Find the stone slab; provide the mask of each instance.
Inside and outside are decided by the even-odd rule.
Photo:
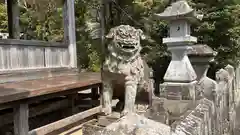
[[[166,82],[162,84],[160,84],[160,90],[163,94],[164,95],[166,96],[164,97],[170,100],[186,100],[195,99],[195,93],[194,89],[196,82],[197,81],[194,81],[190,83],[174,83]]]

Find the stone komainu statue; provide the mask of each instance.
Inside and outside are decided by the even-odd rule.
[[[147,65],[143,60],[140,54],[141,49],[140,40],[145,38],[143,34],[142,30],[132,27],[128,25],[121,25],[111,29],[109,33],[106,37],[112,41],[108,45],[105,60],[103,67],[103,112],[107,115],[112,112],[111,102],[113,97],[117,97],[120,101],[119,102],[124,101],[124,108],[121,115],[125,115],[129,112],[133,112],[137,93],[144,91],[152,94],[152,86],[149,80],[150,73],[150,69]],[[152,97],[147,95],[148,101]]]

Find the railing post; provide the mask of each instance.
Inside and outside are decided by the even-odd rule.
[[[19,19],[19,11],[18,0],[7,0],[7,6],[8,20],[8,24],[9,38],[18,39],[20,38],[20,34]]]
[[[29,111],[28,104],[24,103],[22,104],[20,104],[14,108],[14,135],[27,135],[29,130],[28,117],[29,119]]]
[[[64,38],[65,42],[69,45],[68,48],[69,49],[70,61],[69,66],[73,68],[76,68],[77,66],[77,57],[76,40],[75,22],[75,15],[74,4],[74,0],[64,0],[63,17],[64,15]]]

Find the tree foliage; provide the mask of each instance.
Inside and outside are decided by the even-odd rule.
[[[198,10],[204,14],[204,17],[202,22],[197,25],[194,26],[194,30],[193,34],[198,37],[199,43],[207,44],[212,47],[212,48],[218,52],[218,54],[216,58],[216,64],[217,64],[221,67],[227,64],[231,64],[234,65],[238,64],[239,55],[240,47],[239,41],[240,37],[240,5],[236,4],[235,1],[231,0],[221,0],[223,1],[217,0],[213,1],[203,0],[193,1],[193,6]]]
[[[221,67],[227,64],[231,64],[233,65],[238,64],[239,55],[240,49],[239,41],[240,37],[240,9],[239,0],[188,0],[191,6],[197,10],[197,12],[202,13],[204,16],[203,20],[199,23],[196,23],[192,25],[193,30],[192,34],[198,38],[198,43],[206,44],[212,47],[218,54],[216,58],[216,64]],[[154,19],[153,14],[162,12],[172,1],[168,0],[132,0],[127,2],[125,1],[119,0],[118,5],[122,10],[118,10],[117,14],[121,14],[113,16],[119,16],[117,22],[119,22],[122,24],[129,24],[139,28],[143,29],[148,38],[147,41],[143,41],[144,48],[143,53],[147,53],[148,62],[154,64],[159,63],[159,59],[163,58],[169,55],[165,45],[161,43],[163,42],[160,40],[168,35],[168,25],[163,21],[158,21]],[[126,12],[129,16],[125,15]],[[119,23],[115,24],[119,26]],[[165,59],[162,60],[165,61]]]
[[[6,5],[2,3],[0,3],[0,21],[1,19],[0,28],[0,32],[5,33],[7,32],[8,26],[8,21],[7,14],[6,9],[7,11]]]
[[[55,3],[60,0],[55,1],[51,0],[42,0],[38,1],[32,0],[23,0],[19,1],[19,2],[21,14],[20,12],[20,22],[21,30],[25,35],[28,39],[35,39],[49,41],[63,41],[63,22],[62,7],[60,3]]]
[[[80,65],[81,68],[87,69],[93,71],[100,71],[100,67],[101,63],[100,58],[101,49],[101,45],[98,39],[99,32],[96,33],[94,32],[99,30],[99,16],[100,2],[102,1],[96,0],[76,0],[75,2],[75,6],[76,26],[77,46],[78,48],[78,58]],[[94,37],[97,36],[97,39],[92,37]]]
[[[240,35],[240,0],[188,0],[191,6],[204,15],[203,20],[199,23],[192,24],[193,33],[192,34],[198,38],[198,43],[207,44],[217,51],[216,64],[221,67],[227,64],[237,64],[240,53],[240,47],[239,43]],[[106,6],[106,32],[108,32],[110,28],[122,24],[127,24],[143,30],[147,38],[146,40],[142,42],[143,48],[142,53],[150,65],[157,69],[163,69],[159,66],[167,67],[170,54],[167,50],[166,45],[162,44],[162,38],[168,36],[168,26],[167,22],[156,20],[153,14],[162,12],[173,0],[108,0]],[[63,21],[62,10],[63,1],[45,0],[20,0],[21,16],[20,15],[21,30],[28,39],[35,39],[51,41],[63,41]],[[95,71],[99,71],[101,62],[100,63],[101,45],[99,41],[100,22],[99,13],[101,4],[101,0],[75,0],[76,31],[78,52],[78,58],[81,67]],[[7,21],[6,6],[3,4],[0,5],[0,15],[1,21],[0,32],[7,32]]]

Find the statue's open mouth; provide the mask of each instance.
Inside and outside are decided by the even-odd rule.
[[[134,46],[124,45],[122,47],[123,49],[127,49],[132,50],[130,49],[135,49],[135,47]]]

